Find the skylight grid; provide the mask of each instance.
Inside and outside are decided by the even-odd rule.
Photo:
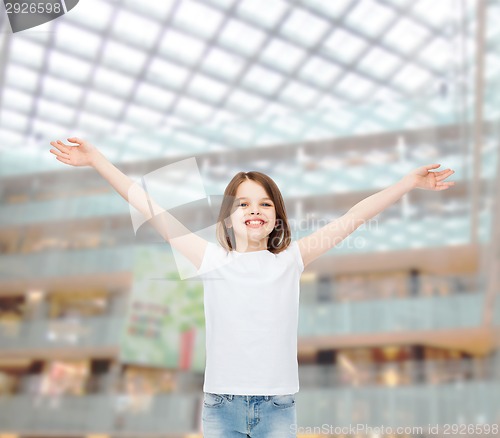
[[[370,78],[370,76],[366,76],[366,73],[363,73],[362,75],[368,78]],[[267,63],[267,66],[270,67],[269,63]],[[311,81],[310,83],[309,81],[309,85],[312,85]],[[370,43],[373,44],[374,44],[374,42]],[[352,27],[351,30],[352,32]]]
[[[457,4],[452,0],[442,0],[438,1],[432,0],[420,0],[412,5],[412,13],[414,14],[422,20],[437,28],[442,28],[450,23],[450,16]],[[433,11],[430,15],[429,11]]]
[[[202,62],[201,69],[210,73],[213,75],[228,81],[232,81],[242,72],[245,65],[245,58],[228,52],[213,45],[209,50]]]
[[[149,106],[153,109],[160,111],[166,111],[174,101],[176,95],[163,87],[156,86],[146,82],[143,82],[139,84],[135,94],[136,102],[144,106]]]
[[[232,48],[234,49],[243,56],[253,56],[267,38],[266,33],[254,27],[247,24],[240,20],[230,19],[225,25],[218,38],[218,43],[226,47]]]
[[[20,64],[36,69],[41,67],[47,54],[47,50],[45,46],[29,40],[25,38],[13,38],[11,41],[11,46],[10,50],[11,54],[10,60],[14,62]]]
[[[334,80],[342,74],[343,70],[338,65],[328,62],[317,56],[310,56],[299,71],[297,76],[309,82],[314,83],[323,88],[332,84]]]
[[[134,130],[171,124],[171,126],[240,119],[313,108],[334,108],[347,103],[376,98],[390,100],[402,94],[408,96],[424,91],[430,95],[439,92],[441,81],[449,80],[457,47],[448,25],[456,18],[446,14],[454,0],[443,0],[432,15],[433,3],[427,0],[411,2],[389,0],[337,1],[302,0],[298,2],[257,0],[168,0],[152,2],[86,0],[86,4],[79,5],[82,14],[72,13],[60,19],[52,32],[28,32],[12,37],[2,96],[6,110],[29,113],[34,107],[43,129],[58,123],[63,130],[84,128],[86,132],[115,132],[117,128]],[[352,114],[351,123],[338,124],[337,131],[380,129],[405,123],[419,107],[415,106],[404,116],[388,120],[373,114]],[[429,105],[430,113],[415,120],[415,124],[433,121],[432,117],[448,117]],[[487,60],[487,80],[492,81],[498,69],[498,59]],[[39,134],[32,119],[23,132],[25,136]],[[95,9],[102,3],[102,13],[93,22],[90,5]],[[279,141],[275,133],[268,133],[258,141]],[[47,108],[58,108],[59,114],[47,114]],[[10,131],[3,122],[0,136]],[[330,132],[328,128],[318,125],[316,131]],[[474,43],[474,35],[468,35],[469,44]],[[475,53],[468,49],[471,63]],[[221,34],[210,42],[219,29]]]
[[[417,59],[421,61],[422,65],[434,68],[444,73],[452,67],[453,59],[453,46],[443,38],[435,38],[417,53]]]
[[[130,76],[113,70],[106,67],[97,67],[93,79],[93,86],[101,91],[114,94],[118,96],[125,96],[129,95],[134,85],[134,79]]]
[[[285,82],[286,78],[282,75],[265,68],[258,65],[255,65],[250,68],[242,79],[241,83],[255,90],[258,90],[269,95],[274,94],[281,85]]]
[[[357,28],[350,25],[344,22],[338,23],[334,20],[331,24],[331,29],[335,29],[339,27],[351,33],[358,37],[362,40],[366,40],[367,43],[372,46],[379,46],[390,52],[406,61],[405,57],[405,53],[390,45],[385,42],[383,38],[379,40],[367,37],[362,34]],[[433,29],[427,25],[422,21],[411,15],[412,20],[423,28],[430,32]],[[332,59],[332,57],[328,56],[327,52],[321,52],[315,54],[322,56],[326,59]],[[447,39],[452,37],[448,34],[439,33],[439,36],[446,36]],[[321,18],[324,16],[318,15],[317,11],[312,9],[310,11],[314,13]],[[451,17],[449,21],[452,21]],[[301,43],[301,48],[303,45]],[[401,9],[404,11],[404,8]],[[353,4],[351,1],[351,5]]]
[[[381,79],[385,78],[396,70],[397,67],[401,65],[403,61],[398,57],[379,47],[373,47],[367,54],[363,56],[357,66],[368,74],[372,74]]]
[[[84,94],[83,88],[76,85],[69,81],[48,75],[43,78],[41,92],[41,96],[44,96],[48,99],[54,100],[65,103],[69,105],[78,105]]]
[[[157,57],[150,62],[146,74],[146,79],[156,84],[165,86],[169,88],[179,89],[183,87],[190,73],[189,69],[184,67]]]
[[[299,63],[305,59],[306,55],[305,51],[291,44],[279,39],[275,38],[264,48],[260,54],[260,58],[269,64],[273,65],[281,71],[290,73],[298,67]]]
[[[366,96],[375,88],[375,84],[371,81],[366,80],[358,75],[352,73],[345,76],[337,83],[336,87],[339,92],[347,96],[352,99],[358,99],[362,98]]]
[[[253,0],[240,2],[236,10],[236,14],[240,16],[262,25],[269,29],[274,28],[291,6],[288,3],[282,0],[274,0],[271,2],[268,0]]]
[[[68,124],[72,121],[75,116],[77,109],[57,102],[47,100],[39,97],[38,101],[37,110],[39,114],[44,114],[48,120],[58,123],[64,124]]]
[[[310,47],[318,43],[321,37],[330,30],[330,23],[327,21],[312,14],[306,10],[300,9],[295,9],[290,15],[280,29],[280,32],[291,40],[295,41],[303,45]]]
[[[0,120],[2,126],[9,126],[12,130],[23,132],[27,130],[29,123],[29,118],[25,115],[17,111],[14,111],[4,108],[0,112]]]
[[[110,117],[117,117],[121,113],[124,106],[123,100],[118,98],[114,97],[92,90],[87,92],[85,102],[85,109],[89,111],[109,116]]]
[[[68,14],[67,19],[68,22],[74,25],[83,25],[87,28],[89,28],[96,32],[103,32],[108,26],[112,18],[114,7],[115,5],[110,2],[99,0],[87,0],[78,5],[79,9],[77,14]],[[99,11],[98,15],[95,11]]]
[[[61,132],[61,124],[47,118],[42,114],[41,116],[36,118],[32,119],[32,129],[30,133],[32,135],[37,139],[44,138],[51,138],[56,133]]]
[[[158,21],[154,19],[144,17],[127,10],[123,9],[118,11],[111,28],[111,36],[116,39],[121,39],[130,42],[147,50],[152,46],[162,31],[162,27]],[[129,29],[137,29],[141,31],[131,33]]]
[[[355,35],[351,32],[339,28],[339,29],[334,30],[330,37],[325,41],[322,47],[323,52],[327,53],[327,55],[339,60],[344,63],[350,63],[355,59],[367,48],[367,44],[365,40]]]
[[[419,91],[423,91],[423,86],[429,83],[432,78],[428,71],[414,65],[408,64],[401,70],[398,73],[392,80],[394,83],[407,91],[413,94]]]
[[[58,24],[57,30],[54,33],[54,49],[62,49],[71,55],[75,55],[90,60],[95,59],[97,53],[102,43],[102,41],[99,35],[91,31],[86,30],[64,22]],[[81,41],[85,41],[84,45]]]
[[[315,0],[303,0],[303,4],[308,6],[320,13],[325,15],[331,18],[338,18],[342,16],[353,3],[352,0],[337,0],[333,1]]]
[[[362,2],[358,2],[354,8],[349,11],[344,20],[349,25],[357,29],[362,33],[370,37],[378,37],[396,17],[396,13],[391,9],[373,0],[363,0]]]
[[[6,67],[5,80],[5,86],[11,86],[29,93],[35,93],[38,83],[38,74],[33,70],[29,68],[14,64],[11,64]]]
[[[34,101],[34,98],[32,94],[18,90],[12,87],[6,87],[2,92],[3,108],[13,109],[20,113],[28,113],[32,106]]]
[[[90,77],[91,72],[93,68],[92,64],[76,56],[69,55],[57,50],[51,49],[48,55],[49,56],[46,74],[53,75],[59,77],[64,77],[71,81],[81,85],[86,84]],[[38,71],[36,74],[40,74]]]
[[[395,25],[384,36],[383,41],[392,47],[399,51],[409,54],[412,52],[427,39],[430,37],[430,32],[410,19],[403,17],[401,17]]]
[[[3,150],[5,155],[9,149],[9,145],[17,145],[26,144],[27,133],[23,131],[16,130],[7,123],[4,124],[0,117],[0,150]],[[12,160],[12,167],[8,161],[12,159],[12,151],[8,158],[5,158],[4,167],[2,170],[2,175],[8,175],[7,169],[10,168],[11,172],[15,172],[15,171],[23,173],[27,171],[26,167],[28,166],[22,168],[14,166],[14,162],[18,166],[18,160]]]
[[[126,74],[133,75],[137,75],[142,69],[145,64],[148,54],[141,50],[129,46],[123,43],[108,38],[104,46],[101,61],[101,65],[114,70],[118,70]]]
[[[184,0],[179,5],[174,16],[173,21],[174,24],[183,28],[188,29],[199,36],[206,39],[212,38],[224,20],[224,15],[213,8],[192,0]]]
[[[163,114],[159,112],[146,107],[134,104],[129,104],[126,111],[124,118],[124,123],[129,123],[137,126],[137,128],[146,127],[152,127],[159,126],[163,118]]]
[[[142,2],[138,2],[135,0],[122,0],[123,5],[135,12],[145,14],[150,17],[158,20],[161,22],[165,20],[173,11],[175,6],[178,2],[177,0],[146,1]]]
[[[205,45],[202,40],[177,31],[170,28],[165,34],[159,46],[159,53],[163,54],[187,63],[191,65],[195,64],[205,49]]]
[[[200,96],[205,96],[209,100],[216,104],[221,101],[228,91],[228,87],[223,83],[219,81],[216,81],[201,74],[197,74],[191,81],[187,90],[188,93],[193,94]]]
[[[275,68],[276,66],[264,60],[261,61],[264,62],[267,67],[271,67]],[[323,57],[331,60],[331,56],[328,56],[324,53],[317,53]],[[351,27],[349,28],[351,33],[357,34],[357,31],[356,31]],[[373,41],[366,41],[370,44],[375,44],[375,42]],[[300,43],[300,47],[304,47],[304,43]],[[360,41],[364,40],[364,38],[360,36]],[[293,43],[293,40],[290,40],[289,43]],[[232,50],[237,50],[233,48],[235,47],[231,47]],[[255,26],[258,26],[257,22],[256,24],[255,22]],[[366,72],[362,74],[366,76]],[[308,85],[311,85],[310,81]],[[261,28],[262,30],[262,26],[260,26]]]
[[[291,102],[298,107],[302,107],[306,108],[312,105],[319,97],[319,93],[315,90],[311,88],[301,84],[297,82],[290,82],[281,92],[280,96],[283,101],[287,102]]]
[[[193,99],[186,96],[181,98],[175,108],[174,113],[175,114],[183,118],[185,118],[195,123],[199,122],[206,121],[213,112],[214,108],[213,107]]]
[[[238,0],[203,0],[207,3],[209,3],[214,6],[226,11],[232,7],[236,2]]]
[[[243,90],[234,90],[231,94],[227,100],[226,105],[227,109],[237,112],[241,114],[249,115],[253,115],[260,111],[264,108],[267,103],[267,101],[249,93]]]

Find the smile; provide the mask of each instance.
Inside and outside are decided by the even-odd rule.
[[[245,223],[246,225],[253,228],[257,228],[263,225],[264,225],[265,222],[262,220],[249,220],[245,221]]]

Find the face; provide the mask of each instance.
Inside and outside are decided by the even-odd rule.
[[[234,202],[234,212],[230,215],[231,222],[229,226],[233,226],[236,242],[236,249],[239,251],[244,251],[248,248],[256,249],[267,249],[267,237],[274,229],[276,222],[276,212],[274,203],[261,185],[252,180],[246,180],[239,185],[237,190]]]

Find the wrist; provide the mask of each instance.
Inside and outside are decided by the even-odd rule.
[[[417,187],[417,183],[416,179],[414,175],[409,174],[409,175],[404,176],[400,181],[401,184],[405,189],[408,192],[416,188]]]
[[[106,160],[106,159],[102,153],[96,149],[95,149],[91,155],[90,156],[90,166],[96,168],[100,165],[99,164]]]

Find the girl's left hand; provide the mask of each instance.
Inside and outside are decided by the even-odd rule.
[[[404,178],[410,181],[414,188],[419,188],[421,189],[438,191],[439,190],[446,190],[456,183],[452,181],[443,181],[455,172],[451,169],[447,169],[437,172],[431,172],[430,169],[435,169],[440,167],[440,164],[431,164],[422,166],[408,173]]]

